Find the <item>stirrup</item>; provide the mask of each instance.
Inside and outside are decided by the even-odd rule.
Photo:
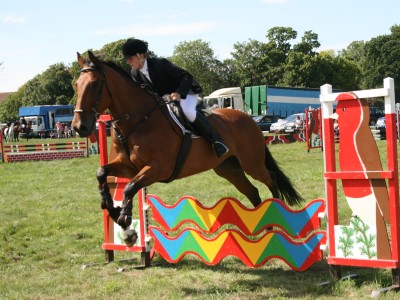
[[[229,150],[229,149],[224,143],[217,141],[215,141],[212,145],[212,147],[215,153],[218,157],[220,157],[227,153]]]

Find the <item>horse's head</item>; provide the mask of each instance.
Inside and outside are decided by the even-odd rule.
[[[77,101],[74,113],[74,117],[72,122],[72,126],[79,135],[85,137],[91,134],[95,127],[95,123],[98,116],[109,107],[110,100],[110,92],[109,92],[102,63],[89,50],[88,55],[89,59],[85,60],[78,52],[78,62],[81,68],[81,73],[76,83]]]

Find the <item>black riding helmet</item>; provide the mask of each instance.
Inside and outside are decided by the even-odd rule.
[[[122,50],[124,58],[128,58],[137,54],[140,54],[147,53],[148,48],[147,43],[141,40],[137,39],[128,39],[124,44],[122,48]]]

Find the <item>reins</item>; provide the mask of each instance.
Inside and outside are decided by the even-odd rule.
[[[159,108],[165,105],[170,105],[174,102],[168,101],[161,97],[157,94],[146,84],[141,84],[134,80],[133,82],[148,93],[155,102],[155,105],[148,110],[139,121],[134,124],[126,135],[125,138],[117,126],[118,122],[130,119],[130,115],[125,113],[122,117],[110,121],[113,128],[116,131],[119,141],[124,144],[127,140],[130,135],[143,123],[148,120],[153,112]],[[167,120],[170,125],[172,125],[167,115],[160,109],[161,112]]]
[[[126,137],[123,136],[120,130],[117,125],[118,122],[131,119],[129,114],[124,114],[121,118],[115,119],[110,121],[113,128],[116,131],[118,139],[122,144],[126,144],[127,138],[143,123],[149,119],[151,115],[159,106],[167,104],[165,103],[160,103],[158,100],[155,105],[147,111],[145,113],[141,119],[133,125],[133,126],[126,135]]]

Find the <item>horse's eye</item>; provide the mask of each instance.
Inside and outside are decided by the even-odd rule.
[[[92,83],[91,81],[90,87],[93,88],[98,88],[99,84],[99,82],[97,81],[93,81]]]

